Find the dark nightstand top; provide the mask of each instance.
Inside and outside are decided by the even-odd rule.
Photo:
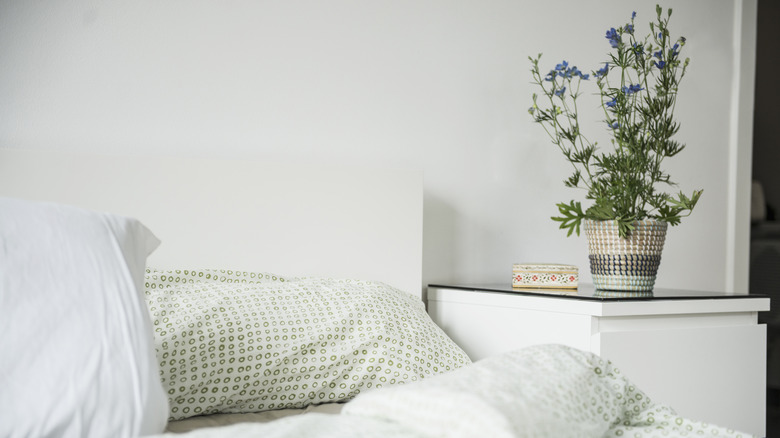
[[[510,283],[477,283],[473,284],[429,284],[430,287],[476,291],[494,293],[527,295],[532,296],[545,296],[579,300],[602,301],[644,300],[648,301],[669,300],[742,299],[766,299],[767,295],[753,294],[731,294],[724,292],[660,288],[655,288],[651,294],[644,293],[636,294],[621,292],[597,290],[592,284],[580,284],[577,289],[519,288],[512,287]]]

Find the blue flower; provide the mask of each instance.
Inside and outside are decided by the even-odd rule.
[[[612,129],[618,129],[619,127],[619,123],[616,121],[612,123],[611,123],[608,121],[607,120],[608,127]]]
[[[569,69],[568,69],[566,73],[567,77],[570,77],[577,76],[581,79],[588,80],[589,76],[589,75],[585,74],[575,66],[574,66]]]
[[[665,67],[666,63],[665,61],[657,61],[659,62],[655,62],[655,66],[660,69],[663,69]]]
[[[606,31],[606,37],[609,41],[612,48],[617,48],[621,42],[621,38],[619,34],[617,32],[615,28],[610,28],[610,29]]]
[[[555,95],[561,97],[565,93],[566,89],[566,87],[562,87],[562,88],[554,92]]]
[[[672,47],[672,58],[674,58],[678,56],[679,54],[679,50],[680,46],[679,43],[675,43]]]
[[[557,74],[554,70],[552,70],[546,75],[545,80],[546,81],[553,81]]]
[[[627,24],[624,29],[626,33],[633,34],[634,30],[634,28],[633,24]]]
[[[610,108],[612,108],[616,106],[617,100],[618,99],[614,98],[612,100],[606,103],[606,106]]]
[[[663,54],[662,50],[660,50],[656,52],[652,55],[654,56],[660,60],[663,60]]]
[[[636,93],[640,91],[644,90],[644,88],[642,88],[640,84],[633,84],[626,87],[627,86],[622,87],[622,90],[624,94],[629,95]]]
[[[636,54],[641,55],[644,53],[644,46],[637,43],[633,43],[633,48]]]
[[[562,63],[556,65],[555,70],[558,71],[564,71],[566,70],[568,66],[568,62],[564,60]]]
[[[633,10],[631,17],[632,20],[634,20],[636,16],[636,12],[634,11]]]
[[[607,63],[605,63],[604,67],[596,71],[594,74],[597,77],[602,77],[606,75],[608,73],[609,69],[609,64]]]

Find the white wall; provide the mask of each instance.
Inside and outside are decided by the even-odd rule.
[[[0,146],[151,154],[244,157],[418,168],[425,171],[423,282],[508,282],[513,262],[546,261],[577,264],[589,280],[585,238],[567,238],[548,217],[557,213],[554,204],[576,195],[560,183],[568,174],[567,163],[527,114],[531,92],[527,56],[544,51],[543,64],[551,66],[565,58],[585,71],[598,67],[609,49],[604,30],[624,23],[635,9],[642,33],[654,14],[655,1],[596,1],[562,0],[552,3],[511,0],[460,1],[448,0],[299,0],[283,1],[141,0],[132,2],[0,0]],[[657,286],[744,291],[748,281],[742,253],[729,257],[745,234],[735,233],[735,200],[750,194],[738,192],[735,153],[750,145],[739,144],[732,111],[740,101],[734,73],[740,71],[741,0],[677,0],[664,4],[674,8],[671,31],[688,37],[685,54],[693,59],[678,102],[679,138],[689,147],[667,167],[685,192],[704,188],[704,196],[692,217],[670,231]],[[593,111],[593,137],[606,134]]]

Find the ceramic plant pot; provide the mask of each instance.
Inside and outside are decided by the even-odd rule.
[[[619,237],[617,221],[605,221],[585,220],[583,225],[588,242],[591,273],[595,287],[600,290],[648,293],[652,292],[660,262],[668,224],[665,222],[650,219],[633,222],[634,230],[625,238]]]

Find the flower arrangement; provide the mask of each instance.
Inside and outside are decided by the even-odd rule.
[[[701,190],[694,191],[690,197],[680,192],[675,197],[655,189],[658,184],[676,185],[661,168],[662,161],[681,152],[686,146],[672,139],[680,127],[673,117],[680,82],[690,62],[689,57],[681,61],[680,54],[686,42],[684,36],[672,41],[667,25],[672,13],[670,8],[664,17],[661,6],[656,5],[657,19],[649,23],[650,33],[642,40],[636,36],[634,23],[636,12],[632,13],[630,23],[606,31],[606,37],[612,49],[607,60],[600,69],[587,74],[563,61],[543,77],[539,69],[540,54],[535,58],[531,57],[533,83],[541,88],[541,96],[533,93],[533,106],[528,110],[535,122],[541,125],[574,168],[573,174],[563,182],[567,187],[587,189],[586,198],[594,203],[583,212],[580,202],[557,203],[560,215],[551,219],[560,222],[560,228],[579,234],[582,219],[616,220],[621,237],[627,237],[637,220],[654,219],[677,225],[682,217],[690,215],[701,195]],[[582,82],[590,80],[592,74],[600,95],[606,130],[610,133],[613,147],[610,152],[602,152],[581,131],[577,103]]]

